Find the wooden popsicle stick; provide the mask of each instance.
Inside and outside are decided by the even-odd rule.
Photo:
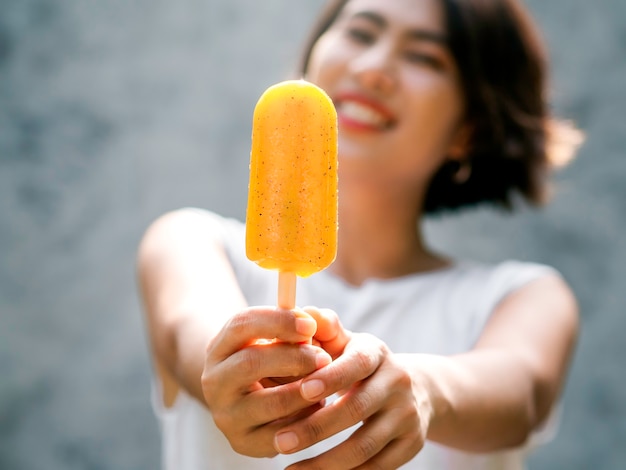
[[[282,309],[291,309],[295,308],[296,292],[296,274],[289,272],[279,272],[278,285],[278,307]]]

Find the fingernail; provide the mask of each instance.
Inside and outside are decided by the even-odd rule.
[[[293,432],[284,432],[276,435],[274,442],[276,450],[280,453],[285,453],[290,451],[296,448],[299,442],[297,435]]]
[[[295,328],[297,333],[306,336],[313,336],[317,328],[317,324],[313,319],[307,318],[295,318]]]
[[[303,382],[301,386],[301,393],[304,398],[308,400],[313,400],[324,392],[324,383],[320,380],[315,379]]]

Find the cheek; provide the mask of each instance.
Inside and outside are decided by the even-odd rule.
[[[464,107],[461,95],[455,84],[448,80],[431,80],[431,83],[424,83],[414,90],[413,94],[414,98],[412,104],[416,110],[416,120],[414,124],[424,132],[430,135],[441,145],[448,144],[461,124],[464,112]]]
[[[336,42],[330,33],[325,33],[317,42],[312,51],[310,60],[308,66],[308,70],[305,78],[310,81],[325,89],[329,86],[336,77],[341,74],[342,65],[345,61],[340,56],[338,52],[340,48],[336,47]]]
[[[412,90],[412,99],[408,105],[414,110],[406,132],[405,131],[403,144],[404,152],[404,158],[408,160],[408,165],[414,164],[414,171],[413,176],[420,176],[424,181],[429,179],[432,175],[449,156],[449,151],[455,136],[462,122],[463,109],[462,102],[455,88],[439,80],[436,84],[432,82],[427,85],[423,83],[419,88]]]

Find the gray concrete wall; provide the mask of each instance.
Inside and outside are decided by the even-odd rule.
[[[207,207],[228,215],[244,216],[251,115],[256,99],[267,86],[285,77],[311,16],[322,1],[259,0],[119,0],[74,2],[61,0],[0,0],[0,469],[19,469],[155,469],[158,465],[158,434],[149,406],[149,360],[134,278],[134,251],[148,222],[165,211],[187,205]],[[532,459],[532,469],[626,469],[626,402],[625,333],[626,221],[626,123],[626,3],[621,0],[533,0],[528,2],[544,29],[554,62],[554,101],[557,111],[577,121],[589,137],[577,160],[558,175],[558,191],[553,204],[542,212],[526,212],[513,218],[483,210],[427,224],[432,243],[455,254],[493,260],[511,256],[554,264],[575,288],[582,308],[583,333],[565,396],[561,435]]]

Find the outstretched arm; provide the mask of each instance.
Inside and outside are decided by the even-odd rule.
[[[331,362],[329,355],[318,347],[308,344],[316,330],[316,322],[303,311],[281,310],[271,307],[247,307],[226,254],[216,234],[220,232],[212,218],[192,210],[184,210],[164,215],[149,228],[141,244],[138,257],[139,279],[155,365],[164,389],[163,399],[166,406],[171,405],[182,388],[210,410],[216,423],[236,451],[251,456],[270,456],[276,454],[271,442],[275,431],[292,419],[317,409],[319,405],[301,397],[297,379]],[[283,386],[271,381],[269,377],[285,378]],[[276,338],[282,341],[258,343],[258,339],[270,340]]]
[[[155,221],[146,231],[138,252],[138,273],[141,297],[143,302],[154,360],[163,382],[167,401],[173,400],[180,385],[199,401],[204,401],[200,382],[205,360],[205,349],[210,340],[214,337],[230,315],[247,307],[224,251],[216,236],[217,230],[212,220],[192,210],[181,210],[166,214]]]
[[[546,420],[562,388],[574,349],[578,331],[578,311],[576,302],[568,286],[559,278],[555,276],[533,282],[504,299],[493,314],[476,346],[471,352],[453,357],[439,364],[433,359],[429,367],[435,390],[435,414],[429,429],[429,439],[469,451],[490,451],[523,444],[534,430]]]
[[[332,364],[312,374],[303,381],[300,392],[309,400],[318,400],[340,390],[344,394],[335,404],[281,430],[275,437],[275,446],[280,452],[291,453],[358,423],[364,423],[352,436],[335,448],[309,461],[301,462],[289,468],[324,468],[328,470],[354,468],[366,462],[382,468],[396,468],[414,457],[427,439],[470,452],[488,452],[521,445],[546,418],[562,387],[577,335],[578,321],[577,306],[569,289],[559,277],[548,277],[533,282],[509,296],[497,307],[473,351],[449,357],[418,354],[393,354],[382,341],[369,335],[345,332],[333,335],[344,340],[341,346],[335,340],[332,347],[342,353]]]

